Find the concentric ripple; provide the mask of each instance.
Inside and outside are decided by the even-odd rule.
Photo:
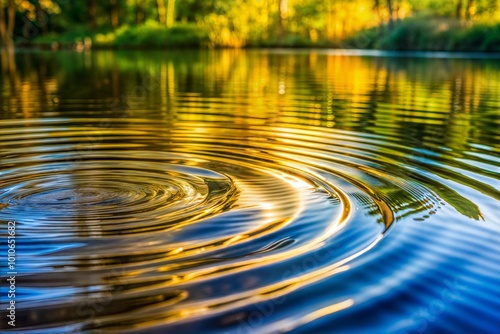
[[[45,81],[56,84],[57,103],[43,102],[39,111],[35,91],[27,101],[22,99],[22,84],[17,91],[2,80],[2,101],[9,109],[0,116],[0,221],[16,221],[16,330],[37,333],[131,333],[235,333],[422,332],[492,332],[500,327],[499,262],[499,136],[492,129],[499,122],[489,117],[498,111],[499,99],[487,94],[500,86],[500,80],[479,87],[477,108],[464,112],[454,103],[448,104],[447,85],[435,99],[418,91],[434,90],[434,63],[430,59],[414,76],[412,62],[401,64],[407,76],[390,79],[391,63],[378,63],[359,57],[292,55],[214,53],[247,64],[238,70],[247,75],[230,79],[211,58],[150,59],[147,66],[160,65],[157,84],[155,78],[129,84],[96,78],[91,92],[78,93],[76,81],[71,90],[54,74]],[[128,97],[126,108],[113,110],[113,89],[134,94],[142,87],[145,95]],[[343,66],[359,76],[360,87],[353,91],[350,81],[341,75]],[[121,75],[130,79],[146,73],[137,63],[131,76],[121,62]],[[455,133],[471,133],[480,128],[482,133],[459,141]],[[453,93],[456,88],[450,74],[442,75]],[[111,92],[100,91],[96,85],[111,85]],[[70,77],[87,64],[77,62]],[[207,71],[191,73],[186,67],[194,71],[201,63]],[[455,64],[463,72],[469,62]],[[499,79],[499,67],[490,70]],[[21,72],[19,80],[32,80]],[[378,76],[388,76],[383,86]],[[108,57],[106,52],[91,57]],[[103,74],[110,70],[101,63]],[[331,77],[345,78],[332,83]],[[7,291],[2,289],[2,304]]]
[[[7,179],[0,201],[6,205],[5,214],[33,217],[32,225],[28,226],[24,233],[38,233],[39,229],[51,228],[53,234],[74,234],[78,232],[74,225],[74,220],[94,221],[92,228],[97,228],[102,236],[117,234],[148,232],[160,229],[173,228],[176,223],[203,218],[219,212],[234,201],[235,187],[227,176],[206,169],[166,163],[125,160],[106,160],[81,162],[72,164],[55,162],[29,167],[7,170],[4,174]],[[12,174],[24,176],[8,178]],[[153,216],[158,223],[150,221]]]

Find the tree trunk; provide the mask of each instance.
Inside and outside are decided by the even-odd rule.
[[[157,0],[158,18],[159,22],[161,25],[165,25],[165,18],[166,14],[164,0]]]
[[[335,40],[335,8],[332,0],[327,1],[327,21],[326,32],[327,38],[330,42],[334,40]]]
[[[117,0],[110,0],[111,8],[111,19],[112,27],[114,28],[118,28],[119,24],[119,17]]]
[[[389,30],[392,30],[394,25],[393,12],[392,0],[387,0],[387,5],[389,17]]]
[[[12,44],[13,46],[13,35],[15,20],[15,5],[14,0],[9,0],[8,3],[8,17],[7,34],[7,38]]]
[[[475,0],[468,0],[466,9],[465,14],[466,19],[468,20],[472,18],[474,18],[473,17],[475,13],[475,4],[476,6]]]
[[[394,1],[395,15],[396,13],[394,20],[397,23],[399,20],[399,13],[401,8],[401,4],[400,1],[396,0],[392,0]]]
[[[15,19],[15,5],[14,0],[9,0],[7,10],[7,19],[5,16],[4,6],[5,0],[0,0],[0,35],[2,47],[9,53],[13,53],[14,48],[13,35]]]
[[[285,31],[285,20],[287,16],[288,8],[287,0],[278,0],[278,44],[282,44],[283,39]]]
[[[88,0],[88,7],[89,21],[89,25],[92,30],[94,30],[96,27],[96,18],[97,4],[97,0]]]
[[[457,19],[460,19],[462,15],[461,16],[462,8],[462,0],[457,0],[456,3],[455,11],[455,15]]]
[[[175,21],[175,0],[168,0],[167,3],[167,10],[166,23],[167,27],[171,27],[174,25]]]
[[[137,0],[136,3],[136,20],[138,25],[142,24],[144,21],[144,0]]]
[[[7,37],[7,33],[6,30],[7,28],[5,19],[4,0],[0,0],[0,33],[1,45],[3,46]]]
[[[383,21],[381,13],[381,7],[380,0],[375,0],[375,1],[373,9],[375,10],[377,16],[378,28],[378,36],[379,38],[383,36]]]

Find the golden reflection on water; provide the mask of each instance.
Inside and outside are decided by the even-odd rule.
[[[490,270],[499,246],[493,241],[499,234],[497,217],[499,152],[500,65],[494,60],[369,57],[281,51],[221,50],[160,53],[150,52],[18,53],[15,70],[0,78],[0,220],[18,220],[22,229],[19,239],[27,246],[21,266],[25,289],[18,311],[25,327],[81,331],[126,332],[134,329],[150,332],[240,332],[285,330],[322,331],[325,325],[356,330],[412,330],[403,320],[411,310],[427,305],[441,289],[440,282],[452,275],[468,276],[472,290],[485,297],[498,281],[478,266],[478,256]],[[464,318],[456,328],[489,329],[496,319],[490,316],[482,325]],[[471,296],[464,295],[465,304],[457,304],[453,316],[464,314]],[[421,285],[423,292],[408,297],[400,290]],[[499,300],[484,299],[493,310]],[[441,329],[439,321],[429,327]]]

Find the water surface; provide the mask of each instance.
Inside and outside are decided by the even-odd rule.
[[[307,52],[227,51],[49,53],[17,53],[14,68],[0,78],[0,222],[16,221],[16,330],[26,333],[408,333],[498,333],[500,329],[500,177],[500,63],[494,59],[453,59],[425,57],[366,56]],[[6,280],[7,265],[2,254],[2,283]],[[2,286],[2,313],[6,307],[7,290]]]

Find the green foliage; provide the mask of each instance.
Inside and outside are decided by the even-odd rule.
[[[95,39],[96,45],[100,46],[127,47],[156,48],[187,47],[200,47],[208,44],[208,34],[201,28],[192,24],[177,25],[171,28],[166,28],[153,21],[147,21],[144,25],[136,26],[122,26],[114,33],[110,33],[106,35],[97,35]]]
[[[369,28],[358,32],[348,37],[341,42],[338,46],[345,49],[373,49],[377,47],[378,40],[383,33],[385,27],[376,27],[372,28]]]
[[[84,42],[85,39],[91,39],[93,47],[108,48],[152,48],[156,49],[169,48],[202,47],[208,44],[208,35],[204,29],[192,24],[180,24],[170,28],[164,27],[153,21],[148,21],[144,25],[136,26],[132,26],[124,25],[115,31],[95,33],[84,26],[75,26],[72,30],[65,33],[50,33],[35,39],[31,44],[47,47],[51,47],[54,42],[63,47],[72,47]]]
[[[420,17],[412,18],[398,22],[392,31],[386,34],[374,43],[372,43],[373,47],[388,50],[411,51],[421,50],[424,51],[462,51],[491,52],[500,50],[500,24],[495,25],[481,24],[470,26],[458,20],[430,17]]]
[[[91,38],[95,47],[132,48],[161,48],[184,47],[233,47],[256,46],[370,48],[379,48],[392,50],[475,51],[486,51],[491,52],[499,50],[499,35],[500,9],[499,0],[392,0],[393,30],[388,30],[389,14],[388,0],[176,0],[120,0],[112,1],[82,0],[16,0],[16,36],[24,37],[25,43],[50,45],[57,41],[62,47],[71,47]],[[165,9],[168,3],[174,3],[175,23],[170,29],[165,26]],[[35,34],[29,32],[28,25],[34,26]],[[279,17],[281,3],[284,8]]]
[[[298,48],[313,47],[326,46],[326,41],[322,41],[316,44],[306,37],[299,35],[289,34],[284,37],[282,41],[279,41],[275,38],[267,40],[254,43],[249,43],[249,46],[254,47],[260,47],[258,46],[267,47],[271,47],[279,45],[280,47],[289,48]]]
[[[500,52],[500,24],[494,25],[481,24],[462,31],[455,36],[454,41],[454,49],[460,51],[469,51],[492,52]]]
[[[39,45],[49,45],[53,43],[56,43],[64,45],[72,45],[78,43],[82,43],[85,38],[90,38],[93,34],[86,26],[82,25],[75,25],[72,29],[64,33],[52,32],[42,35],[36,37],[32,42],[32,44]]]
[[[487,38],[483,41],[482,48],[483,51],[492,52],[500,52],[500,23],[493,28],[488,30]]]

